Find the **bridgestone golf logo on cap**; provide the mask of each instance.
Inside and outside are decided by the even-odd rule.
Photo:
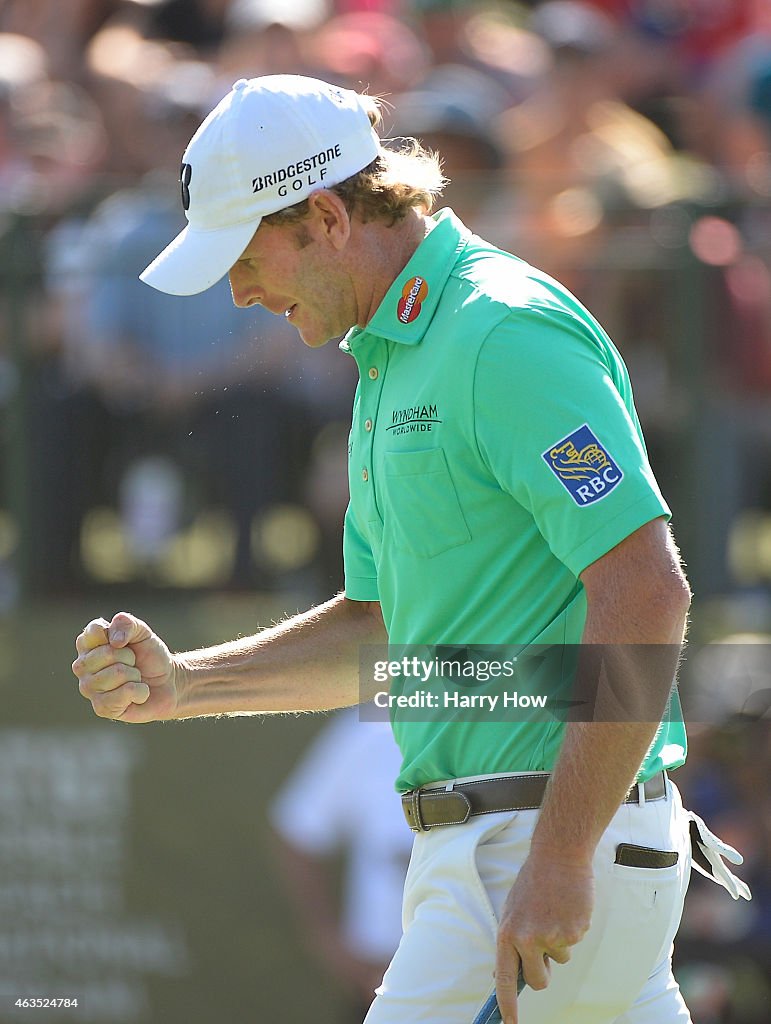
[[[428,295],[428,285],[422,277],[415,276],[406,283],[402,291],[402,295],[397,306],[397,316],[402,323],[406,324],[416,319],[420,315],[422,303]]]
[[[255,177],[252,181],[252,189],[255,194],[266,188],[281,184],[286,181],[291,181],[291,186],[294,191],[298,191],[316,184],[321,184],[326,176],[328,169],[325,165],[342,155],[340,143],[310,156],[262,176]],[[285,185],[277,191],[279,195],[284,196],[288,194],[289,186]],[[319,177],[315,177],[310,172],[315,172]],[[307,174],[307,180],[301,176]]]

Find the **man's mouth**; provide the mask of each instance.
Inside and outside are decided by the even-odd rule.
[[[290,319],[292,316],[296,308],[296,303],[286,309],[284,313],[285,318]]]

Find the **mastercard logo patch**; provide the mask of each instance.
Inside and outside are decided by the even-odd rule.
[[[419,316],[422,304],[428,294],[428,285],[422,277],[414,276],[404,286],[401,297],[397,306],[397,317],[402,323],[407,324],[414,320]]]

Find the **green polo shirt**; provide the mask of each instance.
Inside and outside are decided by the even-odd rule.
[[[350,502],[344,528],[345,587],[349,599],[380,602],[391,645],[516,645],[576,645],[581,640],[587,607],[579,573],[641,526],[669,512],[650,469],[626,368],[607,334],[575,297],[553,279],[471,234],[447,208],[384,297],[368,327],[352,329],[340,345],[356,359],[360,373],[349,445]],[[495,772],[549,770],[557,758],[565,726],[551,715],[537,721],[465,716],[446,711],[418,716],[397,711],[391,717],[404,762],[396,787],[403,790],[433,781]],[[678,714],[663,723],[640,774],[642,779],[685,760],[685,733]],[[401,680],[393,688],[404,693],[417,683]],[[504,687],[498,679],[487,688]]]

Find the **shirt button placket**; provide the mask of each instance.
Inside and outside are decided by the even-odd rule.
[[[361,473],[361,478],[364,483],[371,483],[374,434],[374,419],[373,415],[367,415],[362,424],[365,435],[362,447],[367,464],[362,466]],[[379,393],[382,386],[382,381],[379,368],[372,364],[367,370],[367,376],[371,382],[377,382],[374,387],[370,385],[364,389],[365,406],[370,410],[376,409],[379,402]],[[374,491],[369,491],[374,502]]]

